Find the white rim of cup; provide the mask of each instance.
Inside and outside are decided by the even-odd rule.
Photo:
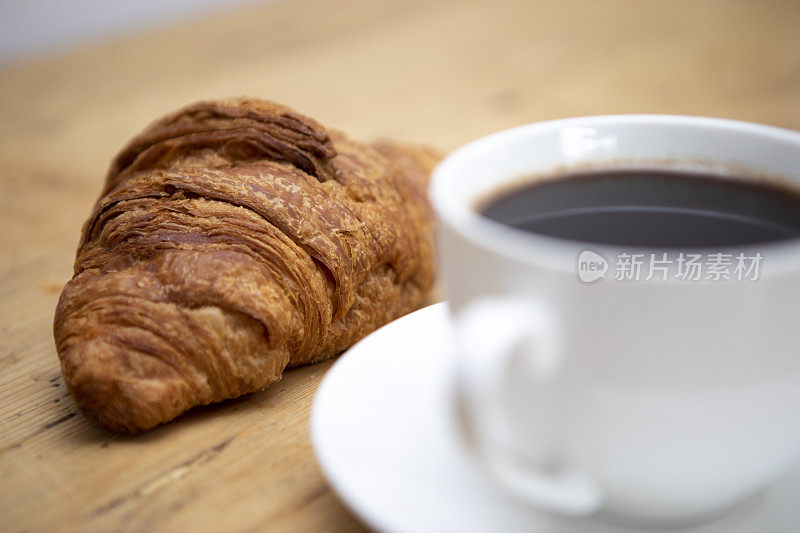
[[[622,248],[598,243],[575,241],[521,231],[491,220],[479,214],[473,205],[480,197],[474,196],[469,203],[462,203],[449,193],[452,187],[458,187],[456,171],[463,160],[473,157],[474,152],[485,152],[499,149],[513,139],[547,131],[554,131],[567,127],[589,127],[651,124],[658,125],[678,125],[720,131],[733,131],[767,138],[800,146],[800,132],[777,127],[737,120],[692,116],[648,114],[601,115],[542,121],[499,131],[477,139],[459,147],[444,158],[433,171],[429,191],[434,210],[439,218],[462,237],[496,253],[553,270],[574,273],[576,254],[587,248],[614,255]],[[764,270],[761,278],[800,269],[800,239],[789,240],[739,246],[713,248],[714,252],[736,251],[754,254],[758,252],[769,256],[769,268]],[[509,177],[481,193],[488,193],[505,183],[514,183],[516,177]],[[670,251],[662,248],[649,248],[641,251],[653,252]],[[636,247],[625,247],[625,251],[634,251]]]

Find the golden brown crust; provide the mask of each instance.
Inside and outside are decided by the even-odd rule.
[[[85,224],[75,263],[75,275],[63,290],[56,312],[54,334],[65,380],[79,407],[91,418],[116,431],[140,431],[170,420],[187,409],[257,390],[280,378],[284,367],[321,360],[336,354],[381,325],[417,307],[434,282],[434,258],[431,213],[425,195],[428,174],[438,157],[429,150],[384,143],[369,146],[352,140],[278,104],[251,99],[196,103],[157,121],[130,142],[112,162],[103,193]]]

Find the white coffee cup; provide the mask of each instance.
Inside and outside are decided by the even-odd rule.
[[[458,332],[457,413],[476,460],[516,498],[552,511],[575,515],[598,513],[627,521],[657,525],[701,521],[726,511],[761,490],[800,460],[800,244],[797,240],[704,251],[761,254],[759,279],[721,281],[662,278],[616,281],[602,263],[619,255],[620,248],[568,241],[519,231],[480,216],[475,204],[524,178],[555,177],[570,167],[679,167],[721,170],[758,179],[792,180],[800,186],[800,133],[736,121],[690,117],[637,115],[579,118],[533,124],[489,135],[452,152],[435,170],[431,190],[438,221],[441,279]],[[585,260],[581,276],[577,267],[582,252]]]

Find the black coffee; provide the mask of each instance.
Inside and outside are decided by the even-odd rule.
[[[604,244],[637,247],[683,248],[745,245],[800,237],[800,193],[774,185],[739,180],[734,177],[672,170],[626,169],[579,172],[529,184],[497,195],[481,205],[480,212],[488,218],[525,231],[566,239]]]

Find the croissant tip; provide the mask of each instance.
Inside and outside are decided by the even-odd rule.
[[[173,417],[173,413],[167,412],[173,403],[169,399],[173,395],[168,382],[132,376],[130,368],[125,368],[134,354],[119,354],[120,348],[99,338],[94,338],[89,342],[70,346],[61,353],[62,367],[66,385],[81,412],[91,420],[115,432],[135,433],[147,430]],[[81,364],[82,361],[91,361],[91,364]]]

